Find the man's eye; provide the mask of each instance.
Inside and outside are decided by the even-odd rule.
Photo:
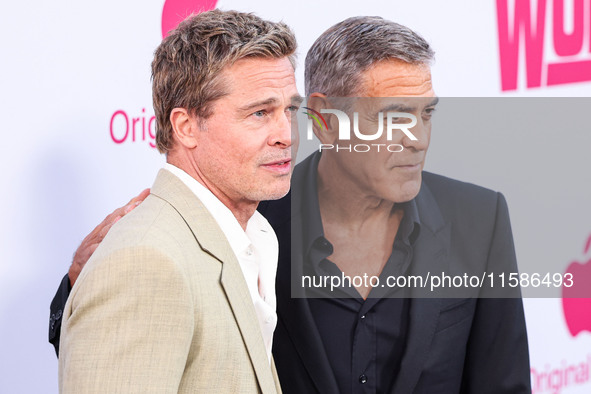
[[[428,118],[429,118],[433,115],[436,110],[435,108],[428,108],[424,110],[423,117]]]
[[[299,110],[299,106],[293,105],[291,106],[289,106],[286,111],[294,113],[298,111]]]
[[[266,115],[266,111],[264,110],[260,110],[255,112],[252,114],[256,117],[264,117]]]

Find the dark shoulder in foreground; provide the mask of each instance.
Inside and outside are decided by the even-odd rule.
[[[431,194],[439,207],[442,214],[447,219],[455,219],[459,213],[463,213],[463,218],[467,215],[472,217],[473,221],[477,218],[481,220],[487,218],[493,219],[497,210],[501,206],[506,207],[506,203],[504,198],[501,193],[470,183],[464,182],[443,176],[424,171],[422,188],[419,197],[423,194]]]
[[[469,198],[496,198],[497,192],[487,188],[467,182],[465,182],[429,172],[423,171],[422,175],[424,183],[430,188],[433,193],[440,193],[449,194],[456,198],[460,198],[464,197]]]
[[[440,197],[443,199],[450,199],[461,202],[469,202],[474,200],[483,201],[496,201],[499,193],[493,190],[481,186],[425,171],[423,171],[422,176],[424,185],[428,187],[435,197]]]

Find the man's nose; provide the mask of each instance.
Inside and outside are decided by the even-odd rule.
[[[273,146],[278,145],[284,147],[290,147],[293,141],[292,134],[291,115],[288,113],[283,114],[285,115],[278,116],[273,126],[273,130],[271,132],[269,140],[269,145]]]
[[[418,117],[417,124],[413,128],[408,130],[416,137],[416,140],[411,139],[408,135],[404,134],[403,138],[401,142],[404,148],[408,149],[412,149],[418,151],[426,150],[429,144],[430,134],[430,124],[426,124],[422,119],[423,118]]]

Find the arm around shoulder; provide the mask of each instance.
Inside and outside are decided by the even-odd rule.
[[[49,335],[49,342],[54,346],[57,356],[59,356],[59,349],[60,335],[63,312],[69,295],[71,290],[69,276],[66,274],[62,280],[54,297],[50,305]]]

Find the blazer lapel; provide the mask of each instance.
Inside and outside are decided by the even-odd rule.
[[[153,194],[167,201],[183,218],[193,233],[201,248],[222,263],[221,284],[225,292],[248,352],[262,392],[267,393],[276,393],[275,384],[264,345],[251,297],[239,264],[226,238],[215,220],[191,190],[180,180],[168,171],[160,169],[152,190]]]
[[[235,260],[229,260],[223,263],[221,281],[241,332],[263,393],[275,393],[275,384],[272,373],[255,312],[253,303],[238,262]]]
[[[410,311],[408,337],[398,376],[390,394],[407,394],[412,393],[418,381],[428,357],[441,309],[441,298],[426,298],[416,293],[410,301]],[[447,257],[450,244],[451,228],[449,223],[445,223],[434,198],[427,186],[423,182],[421,190],[417,198],[417,202],[421,223],[420,233],[413,248],[414,255],[411,267],[412,273],[426,277],[426,272],[445,271],[449,264]]]

